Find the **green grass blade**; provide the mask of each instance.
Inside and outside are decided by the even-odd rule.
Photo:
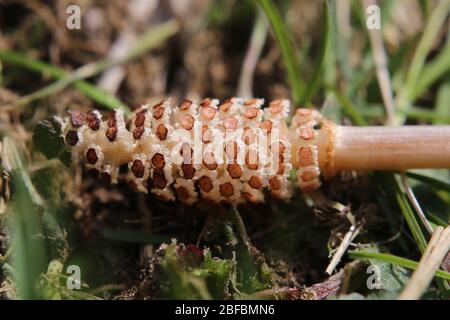
[[[11,107],[27,105],[31,102],[51,95],[78,81],[94,76],[114,66],[126,63],[140,56],[175,34],[179,29],[179,25],[174,21],[168,21],[152,28],[146,32],[139,38],[134,46],[125,54],[116,58],[107,58],[94,62],[85,65],[71,73],[63,75],[59,80],[51,84],[28,95],[22,97],[8,105],[6,105]],[[97,94],[96,98],[100,98]]]
[[[432,185],[435,188],[449,192],[450,192],[450,183],[446,183],[446,182],[441,180],[421,174],[413,172],[408,172],[406,173],[407,177]]]
[[[392,173],[382,173],[379,175],[383,177],[382,182],[379,187],[384,189],[388,188],[388,194],[393,195],[407,223],[415,241],[419,249],[423,253],[427,245],[427,243],[420,226],[416,218],[414,211],[411,206],[407,197],[402,191],[398,181]]]
[[[332,27],[331,28],[332,33],[331,36],[334,42],[334,48],[336,57],[337,67],[339,68],[341,76],[346,83],[351,83],[353,76],[353,70],[350,63],[348,54],[350,50],[349,45],[350,47],[349,39],[343,32],[340,25],[340,22],[337,17],[341,14],[338,8],[339,4],[337,0],[332,0],[329,7],[330,11],[331,23]]]
[[[263,10],[268,19],[281,50],[285,67],[287,71],[289,84],[291,85],[292,97],[295,102],[298,106],[301,102],[302,93],[304,89],[304,85],[300,75],[300,71],[294,48],[288,36],[287,28],[272,0],[257,0],[258,3]]]
[[[330,28],[330,16],[328,3],[326,0],[323,5],[322,18],[322,27],[321,32],[322,36],[320,41],[321,45],[321,48],[316,61],[311,78],[309,80],[300,100],[301,105],[306,105],[310,103],[311,99],[318,88],[319,77],[321,72],[323,68],[324,62],[325,57],[329,48],[330,40],[329,42]]]
[[[408,97],[412,97],[412,93],[415,91],[415,87],[421,75],[425,62],[427,56],[430,51],[438,33],[445,20],[450,8],[450,1],[441,1],[437,7],[435,8],[429,21],[425,28],[422,38],[421,38],[407,74],[405,85],[405,90]]]
[[[433,124],[450,124],[450,109],[449,105],[450,97],[450,81],[441,85],[438,91],[435,111],[434,113],[437,117],[433,122]],[[450,55],[447,59],[450,61]]]
[[[407,73],[404,85],[400,90],[397,96],[396,103],[398,109],[405,111],[409,108],[414,96],[414,93],[424,67],[426,59],[439,32],[446,19],[450,9],[450,1],[441,1],[438,6],[434,9],[427,23],[412,60],[410,64],[410,67]],[[404,122],[405,118],[400,113],[398,118],[400,124]]]
[[[11,212],[8,216],[8,220],[9,228],[12,241],[11,245],[13,278],[18,291],[18,296],[22,299],[37,299],[41,297],[36,289],[36,282],[40,274],[46,270],[46,254],[43,230],[40,215],[40,210],[43,200],[34,187],[23,163],[22,158],[16,147],[15,141],[8,137],[3,140],[4,145],[3,160],[6,166],[11,173],[12,183],[14,186],[14,196],[11,208]]]
[[[414,100],[421,96],[426,90],[440,78],[446,74],[447,74],[450,69],[450,43],[448,43],[442,51],[430,62],[425,65],[422,72],[412,93],[412,100]],[[447,115],[448,113],[448,105],[447,107]]]
[[[422,253],[424,252],[427,245],[427,243],[417,220],[407,198],[404,194],[399,191],[396,196],[399,205],[401,209],[414,238],[419,248]]]
[[[13,65],[18,66],[43,75],[56,79],[62,79],[68,75],[68,74],[65,70],[42,61],[30,58],[25,55],[16,52],[0,51],[0,60]],[[121,107],[121,106],[129,110],[129,108],[122,102],[105,91],[85,81],[77,81],[72,84],[74,88],[83,93],[92,100],[102,106],[111,109],[115,109]]]
[[[368,260],[373,259],[378,260],[400,266],[413,270],[417,269],[418,262],[408,259],[389,254],[377,253],[378,252],[356,251],[348,251],[350,258],[355,259]],[[446,280],[450,280],[450,273],[440,270],[436,270],[435,276]]]
[[[444,114],[447,110],[438,111],[439,107],[436,107],[436,111],[417,106],[413,106],[407,111],[402,113],[410,119],[412,119],[427,122],[432,122],[436,124],[450,124],[450,114],[446,115]],[[384,106],[380,104],[363,104],[360,112],[364,117],[369,118],[382,118],[385,114],[384,110]],[[443,107],[448,108],[447,100],[450,101],[450,95],[448,99],[444,101],[445,105],[437,104]]]
[[[336,90],[334,91],[338,100],[345,112],[351,119],[356,125],[363,126],[368,124],[356,107],[345,95],[340,92]]]

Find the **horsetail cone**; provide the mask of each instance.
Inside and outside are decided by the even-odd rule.
[[[264,99],[253,99],[245,101],[239,98],[231,98],[220,104],[218,100],[208,98],[198,103],[186,99],[177,106],[172,106],[169,99],[152,106],[143,104],[126,119],[121,108],[104,115],[95,110],[85,113],[72,111],[67,118],[61,120],[65,142],[71,149],[74,162],[84,161],[87,167],[101,174],[103,178],[113,183],[118,183],[119,167],[126,164],[128,168],[127,181],[140,192],[151,192],[165,200],[179,200],[189,205],[201,199],[222,202],[239,203],[243,201],[263,202],[266,189],[275,198],[288,199],[292,190],[290,175],[294,168],[298,187],[307,194],[321,187],[321,177],[328,179],[343,170],[394,170],[425,167],[440,168],[450,168],[450,126],[434,127],[419,126],[394,128],[374,127],[341,127],[325,119],[316,110],[300,108],[296,110],[289,127],[286,121],[290,111],[289,100],[274,100],[263,109]]]

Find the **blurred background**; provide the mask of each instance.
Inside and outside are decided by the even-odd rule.
[[[318,1],[296,0],[186,0],[74,1],[0,0],[0,124],[2,167],[0,214],[0,298],[91,299],[215,298],[220,299],[261,298],[306,299],[341,298],[393,298],[402,289],[411,272],[386,253],[418,261],[425,232],[420,226],[411,233],[410,227],[419,225],[413,206],[400,184],[398,174],[345,172],[324,185],[325,202],[313,204],[297,192],[287,204],[271,199],[259,206],[242,205],[236,210],[222,205],[212,210],[201,203],[191,208],[160,202],[152,196],[136,194],[125,182],[111,187],[78,167],[71,166],[50,117],[65,115],[67,110],[113,109],[121,106],[131,110],[146,102],[155,103],[166,97],[172,97],[174,104],[186,98],[197,100],[210,96],[222,100],[234,96],[291,99],[293,106],[318,107],[330,120],[349,125],[450,124],[450,70],[449,1],[417,0],[382,1],[336,0]],[[448,225],[450,218],[449,170],[422,170],[410,173],[408,180],[429,220],[435,225]],[[364,252],[345,256],[331,278],[324,272],[332,255],[352,223],[361,230],[349,249]],[[370,290],[366,285],[367,265],[377,265],[383,271],[384,290]],[[431,298],[447,297],[449,290],[446,280],[438,280],[426,294]],[[68,266],[77,266],[81,272],[79,288],[77,274],[69,271]]]

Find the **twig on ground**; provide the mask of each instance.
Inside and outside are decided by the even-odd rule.
[[[407,179],[405,172],[401,172],[401,177],[403,188],[404,188],[408,198],[412,204],[424,226],[431,235],[433,232],[433,228],[428,220],[425,215],[420,205],[415,196],[413,191],[409,185]]]
[[[351,243],[358,234],[360,230],[359,226],[357,229],[354,225],[351,225],[349,231],[345,234],[344,238],[338,248],[334,255],[325,272],[329,275],[331,275],[340,261],[342,257],[348,248]]]
[[[400,300],[416,300],[420,298],[433,278],[436,271],[440,266],[450,249],[450,226],[444,229],[443,227],[439,226],[435,230],[421,259],[417,268],[410,279],[408,283],[398,298]]]

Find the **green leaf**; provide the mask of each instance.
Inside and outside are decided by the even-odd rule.
[[[154,278],[162,285],[159,293],[159,297],[173,299],[225,299],[228,295],[228,288],[231,282],[232,274],[235,262],[231,259],[221,259],[213,256],[208,248],[203,250],[195,246],[191,245],[186,246],[182,244],[177,244],[174,239],[171,244],[162,246],[164,249],[164,256],[157,261],[156,272],[161,268],[163,275]]]
[[[207,284],[208,289],[211,294],[213,298],[219,299],[225,297],[228,293],[228,287],[231,281],[232,274],[234,263],[232,260],[221,259],[212,257],[211,251],[208,249],[204,249],[204,261],[201,266],[193,271],[193,274],[197,275],[205,279]]]

